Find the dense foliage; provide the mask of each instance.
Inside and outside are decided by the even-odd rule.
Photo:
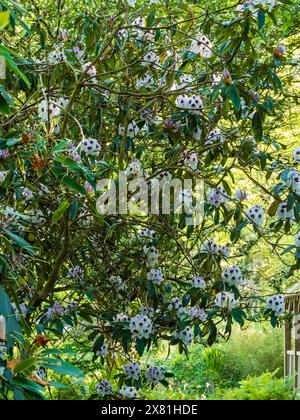
[[[63,375],[95,377],[99,385],[89,398],[142,398],[145,390],[159,383],[167,384],[171,374],[158,366],[137,363],[138,359],[163,341],[185,353],[192,342],[211,346],[221,337],[229,338],[234,323],[256,322],[269,319],[275,328],[285,318],[283,293],[288,282],[300,266],[300,239],[297,226],[300,219],[300,150],[295,139],[281,140],[277,130],[286,124],[284,117],[297,103],[297,87],[294,82],[299,66],[296,56],[299,40],[297,36],[299,5],[289,0],[213,1],[209,3],[185,0],[115,1],[25,1],[19,7],[14,1],[0,1],[1,56],[6,60],[7,74],[0,87],[0,228],[0,312],[7,319],[7,352],[1,374],[0,398],[35,399],[51,397],[51,387],[65,387]],[[162,202],[156,214],[125,214],[116,208],[115,214],[104,214],[99,211],[107,206],[99,181],[119,179],[123,170],[130,181],[143,179],[153,189],[153,180],[160,181],[161,188],[176,179],[204,182],[204,211],[200,224],[192,224],[199,212],[194,205],[192,191],[184,189],[172,197],[173,203],[184,202],[185,214],[165,214]],[[264,279],[264,257],[253,259],[249,256],[263,249],[270,253],[280,270],[275,279]],[[134,188],[128,189],[128,198],[133,204],[139,199]]]

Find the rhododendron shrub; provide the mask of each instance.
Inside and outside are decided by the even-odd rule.
[[[44,398],[49,387],[62,387],[63,375],[88,378],[96,383],[90,398],[143,398],[145,389],[160,383],[167,385],[171,372],[143,361],[142,356],[159,346],[162,341],[187,353],[191,343],[212,346],[217,339],[229,336],[235,324],[269,319],[274,327],[285,319],[282,280],[267,286],[262,271],[248,264],[250,254],[266,246],[283,269],[282,279],[290,277],[299,267],[299,237],[300,199],[299,149],[296,144],[284,155],[285,147],[275,130],[289,105],[285,95],[291,73],[297,64],[286,38],[293,34],[291,1],[261,1],[227,2],[156,1],[78,2],[49,2],[45,0],[26,2],[21,6],[8,2],[10,19],[2,33],[0,51],[8,65],[6,78],[0,86],[0,189],[1,203],[0,312],[6,318],[7,344],[2,356],[5,363],[0,371],[0,394],[5,398]],[[175,180],[203,181],[203,213],[199,223],[193,223],[193,189],[183,189],[173,201],[184,202],[186,214],[164,214],[161,201],[157,214],[133,214],[116,211],[108,214],[100,211],[99,200],[105,194],[99,183],[104,180],[114,181],[118,194],[121,172],[130,181],[143,178],[149,187],[154,179],[167,186]],[[111,196],[111,189],[102,203],[104,207]]]

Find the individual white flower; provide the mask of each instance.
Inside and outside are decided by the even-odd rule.
[[[82,159],[80,154],[75,150],[71,150],[73,151],[70,151],[70,158],[76,162],[79,162],[77,163],[81,162]]]
[[[212,44],[210,40],[205,36],[201,35],[198,40],[193,40],[190,49],[192,53],[199,54],[204,58],[208,59],[212,57],[213,54],[212,49]]]
[[[48,319],[55,318],[59,318],[64,314],[65,310],[63,306],[59,303],[57,302],[52,305],[52,306],[48,308],[46,316]]]
[[[300,232],[298,232],[295,238],[294,245],[295,247],[299,248],[300,246]]]
[[[144,36],[144,29],[141,28],[145,28],[146,24],[146,22],[144,18],[142,17],[137,17],[133,22],[133,26],[135,26],[135,27],[132,32],[133,32],[133,34],[138,40],[142,40]]]
[[[140,176],[142,175],[143,171],[142,165],[140,161],[136,159],[129,164],[129,165],[126,170],[126,175],[129,176],[135,175]]]
[[[127,131],[127,137],[133,138],[137,136],[138,135],[140,131],[138,126],[135,121],[132,121],[132,122],[128,124]],[[120,136],[124,136],[125,132],[125,128],[124,127],[120,125],[119,128],[119,134]]]
[[[65,110],[69,102],[70,101],[66,98],[62,97],[60,97],[56,102],[59,108]]]
[[[147,88],[152,88],[154,85],[154,79],[150,76],[152,75],[147,74],[142,78],[137,80],[136,84],[136,88],[138,89]]]
[[[168,309],[169,311],[173,311],[174,309],[178,310],[181,306],[182,308],[182,300],[178,297],[174,297],[173,299],[172,297],[170,304],[168,305]]]
[[[143,66],[147,66],[153,64],[157,64],[159,60],[158,56],[153,52],[151,51],[146,54],[145,54],[143,58],[142,63]]]
[[[147,280],[157,284],[158,285],[159,285],[163,282],[164,278],[163,273],[161,268],[156,268],[158,269],[151,269],[149,273],[147,275]]]
[[[162,369],[155,366],[150,366],[145,373],[145,377],[147,381],[151,384],[157,384],[161,381],[162,381],[164,377],[164,373]]]
[[[187,317],[188,313],[187,308],[186,308],[182,306],[181,306],[177,309],[176,314],[176,316],[181,320]]]
[[[265,213],[264,208],[260,205],[254,205],[254,206],[247,209],[246,214],[247,219],[254,224],[258,226],[262,226],[264,223],[264,217]]]
[[[283,202],[281,203],[280,203],[277,209],[276,214],[279,220],[295,220],[294,206],[289,211],[288,208],[288,204],[287,202]]]
[[[193,320],[199,320],[202,322],[203,322],[207,319],[207,315],[203,309],[199,307],[195,306],[189,309],[188,313],[192,321]]]
[[[224,257],[227,258],[231,257],[230,256],[230,248],[227,246],[221,246],[219,249],[219,254]]]
[[[188,346],[193,343],[194,338],[194,334],[191,328],[192,327],[186,327],[185,329],[179,332],[175,333],[175,338],[177,338],[181,341],[187,346]]]
[[[47,377],[47,373],[45,368],[41,366],[39,366],[36,370],[34,376],[39,379],[43,381],[46,381]]]
[[[130,320],[129,328],[133,338],[138,338],[143,339],[141,338],[149,339],[149,338],[153,331],[153,326],[152,322],[147,316],[142,314],[138,314]]]
[[[96,355],[99,356],[105,357],[107,355],[108,351],[108,346],[105,344],[103,344],[100,349],[100,350],[96,352]]]
[[[38,195],[41,197],[47,196],[51,194],[50,190],[49,189],[47,186],[41,183],[39,183],[38,186]]]
[[[227,268],[223,271],[222,276],[223,281],[229,285],[229,286],[233,286],[238,287],[244,284],[244,279],[243,281],[242,273],[240,267],[236,266],[232,266]]]
[[[57,123],[54,128],[53,131],[53,132],[55,135],[59,135],[61,131],[61,127],[59,123]]]
[[[295,150],[294,155],[293,153],[293,158],[295,162],[300,163],[300,146],[298,146]]]
[[[9,159],[11,155],[8,149],[1,149],[0,152],[0,160]]]
[[[135,19],[133,23],[134,26],[143,27],[145,27],[145,23],[146,23],[144,18],[143,17],[139,17]]]
[[[220,186],[219,185],[216,189],[214,188],[210,190],[208,196],[207,200],[209,204],[217,208],[221,206],[219,205],[226,203],[228,200],[228,196],[224,188]]]
[[[274,315],[278,317],[281,315],[285,312],[285,300],[283,295],[275,295],[270,297],[269,297],[266,302],[266,309],[268,309],[274,312],[276,314]]]
[[[141,369],[139,364],[135,361],[133,361],[122,367],[126,376],[130,379],[132,378],[133,379],[137,380],[140,378],[141,374]]]
[[[129,399],[138,398],[138,393],[135,387],[125,386],[118,392],[125,398]]]
[[[212,145],[218,143],[222,144],[225,140],[224,136],[220,129],[218,129],[216,128],[209,132],[205,145]]]
[[[238,3],[237,10],[241,12],[247,9],[253,10],[254,0],[244,0],[244,1],[239,4]]]
[[[188,104],[188,100],[189,96],[185,94],[181,94],[183,95],[179,95],[176,99],[176,106],[181,109],[187,109]]]
[[[151,109],[143,109],[141,112],[140,117],[141,115],[141,120],[146,122],[147,124],[152,125],[158,125],[161,123],[161,119],[156,113],[155,115]]]
[[[95,156],[99,154],[101,150],[101,146],[96,139],[90,138],[84,138],[79,145],[79,150],[87,155]]]
[[[215,305],[220,308],[224,309],[228,309],[230,310],[236,307],[238,303],[233,294],[229,292],[221,292],[217,294],[215,300]]]
[[[47,122],[49,118],[52,119],[58,117],[61,113],[61,109],[53,102],[49,102],[46,100],[42,100],[39,105],[38,110],[38,114],[39,118],[46,122]]]
[[[96,68],[93,66],[92,62],[86,62],[82,67],[82,73],[84,73],[90,77],[91,78],[95,78],[95,77],[97,74]]]
[[[198,127],[197,127],[193,129],[193,139],[197,141],[199,141],[201,139],[202,135],[202,129]]]
[[[145,245],[143,249],[145,255],[150,266],[152,267],[156,265],[158,261],[158,251],[156,247],[152,246],[147,246]]]
[[[189,96],[187,103],[187,109],[193,114],[197,115],[201,115],[201,114],[200,110],[203,108],[203,104],[202,100],[199,95],[191,95],[193,96]]]
[[[117,314],[113,319],[114,322],[130,322],[130,317],[128,315],[121,313],[119,314]]]
[[[127,40],[129,36],[128,30],[126,29],[120,29],[118,32],[118,37],[120,38],[124,38],[122,39]]]
[[[8,174],[8,171],[0,171],[0,184],[2,184],[5,180]]]
[[[180,78],[180,83],[178,85],[178,89],[180,89],[180,90],[185,88],[188,89],[192,89],[192,84],[195,83],[195,78],[193,76],[187,75],[181,75]]]
[[[118,290],[125,290],[126,288],[126,286],[123,281],[121,277],[119,276],[111,276],[109,280],[109,282],[112,288]]]
[[[81,50],[79,46],[77,46],[73,48],[73,51],[76,56],[78,60],[81,60],[82,59],[84,55],[84,51]]]
[[[156,235],[156,233],[154,230],[147,228],[142,228],[138,233],[138,237],[141,242],[150,241],[150,242],[155,239]]]
[[[143,41],[145,41],[150,42],[154,40],[155,36],[154,32],[152,31],[144,31],[143,37]]]
[[[214,240],[206,240],[203,245],[202,252],[213,255],[219,253],[219,247]]]
[[[152,307],[148,307],[142,306],[140,309],[141,314],[146,315],[149,319],[153,318],[154,314],[154,309]]]
[[[176,99],[176,106],[182,110],[186,110],[195,115],[201,115],[201,111],[203,107],[203,103],[202,100],[199,95],[193,95],[189,96],[185,94],[181,94],[183,95],[179,95]]]
[[[48,60],[50,64],[58,64],[67,60],[64,51],[60,50],[57,51],[55,50],[51,52],[48,57]]]
[[[102,396],[111,395],[112,393],[112,386],[108,380],[102,379],[96,386],[96,391],[98,395],[104,397]]]
[[[206,283],[203,277],[197,276],[196,276],[192,278],[191,282],[192,286],[198,289],[206,290]]]
[[[134,7],[135,7],[136,3],[137,0],[126,0],[129,6]]]
[[[297,170],[293,170],[288,173],[286,184],[290,189],[291,187],[293,191],[296,195],[300,195],[300,172],[296,171]]]
[[[268,7],[269,12],[273,12],[272,11],[277,5],[281,4],[280,1],[276,0],[244,0],[244,2],[243,3],[238,5],[237,10],[241,12],[245,10],[249,10],[254,13],[255,12],[257,12],[259,7]]]
[[[235,193],[235,196],[234,196],[236,200],[241,201],[247,200],[246,199],[247,197],[247,193],[245,191],[241,190],[237,190]]]
[[[189,168],[193,170],[193,171],[197,170],[199,161],[197,153],[188,153],[185,158],[184,161],[184,165]]]

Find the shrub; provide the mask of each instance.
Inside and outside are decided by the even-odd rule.
[[[231,389],[224,391],[217,389],[216,396],[211,399],[234,400],[295,400],[295,395],[292,390],[291,380],[288,380],[275,378],[277,371],[270,373],[266,373],[257,377],[250,377],[240,383],[240,387]]]

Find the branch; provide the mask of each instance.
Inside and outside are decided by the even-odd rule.
[[[43,301],[53,292],[56,283],[57,283],[61,267],[65,260],[69,252],[70,240],[69,224],[68,219],[69,212],[67,212],[65,219],[65,229],[64,242],[63,247],[56,260],[53,267],[52,271],[46,284],[41,291],[37,293],[33,300],[32,306],[36,307],[40,306]]]

